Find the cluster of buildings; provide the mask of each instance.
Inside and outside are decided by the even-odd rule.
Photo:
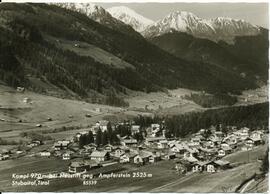
[[[250,129],[245,127],[238,130],[236,127],[231,127],[228,133],[226,134],[218,130],[214,127],[206,130],[202,129],[184,140],[179,138],[169,139],[165,138],[164,133],[159,133],[159,136],[155,135],[160,131],[160,126],[157,124],[152,124],[150,128],[147,130],[147,134],[143,141],[139,143],[138,141],[131,136],[120,137],[120,145],[111,145],[109,144],[98,147],[93,143],[86,145],[81,149],[79,149],[77,143],[70,141],[59,141],[54,144],[54,155],[60,157],[64,160],[71,160],[69,168],[69,173],[77,173],[87,171],[91,169],[117,163],[122,164],[128,164],[140,165],[151,164],[163,160],[168,160],[175,159],[176,163],[175,167],[178,173],[197,172],[215,172],[219,170],[223,170],[231,167],[229,162],[222,159],[225,156],[237,151],[251,150],[255,146],[263,144],[264,140],[264,132],[260,130],[251,131]],[[140,127],[136,125],[131,125],[132,134],[139,132]],[[101,130],[106,130],[104,122],[99,122],[97,125],[103,129]],[[76,138],[78,138],[80,134],[76,134]],[[206,138],[206,131],[208,131],[208,134]],[[85,132],[80,133],[84,134]]]
[[[36,155],[43,157],[55,157],[64,160],[70,161],[68,172],[73,173],[82,173],[97,168],[102,168],[106,166],[117,164],[127,164],[140,166],[143,165],[155,163],[162,160],[175,160],[175,168],[178,173],[201,172],[207,172],[211,173],[226,169],[231,167],[230,163],[222,158],[234,152],[250,150],[255,146],[263,144],[265,135],[263,130],[251,130],[245,127],[239,129],[230,126],[226,133],[222,130],[218,130],[214,127],[207,129],[202,129],[196,133],[185,139],[177,138],[166,138],[164,131],[159,124],[151,124],[151,126],[144,130],[144,140],[139,142],[133,137],[136,133],[141,133],[141,126],[130,123],[131,135],[123,136],[118,135],[119,141],[119,145],[103,145],[98,147],[94,142],[80,147],[78,140],[80,136],[86,134],[91,130],[95,136],[97,129],[104,131],[108,130],[108,121],[103,120],[98,122],[89,129],[76,134],[75,136],[69,139],[56,141],[49,149],[39,151]],[[26,145],[30,148],[42,145],[40,141],[33,141]],[[8,155],[0,155],[0,160],[8,159]],[[114,131],[116,126],[111,126]]]

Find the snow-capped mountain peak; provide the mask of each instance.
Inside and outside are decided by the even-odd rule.
[[[57,6],[67,9],[77,12],[78,12],[87,16],[93,20],[112,29],[118,30],[122,32],[131,36],[140,37],[142,36],[134,30],[128,25],[127,25],[123,22],[115,18],[107,11],[102,7],[94,4],[92,3],[56,3]]]
[[[57,3],[57,5],[63,8],[68,9],[74,11],[76,11],[86,15],[92,19],[95,20],[99,22],[101,16],[102,18],[104,14],[105,16],[106,14],[106,10],[100,6],[98,6],[92,3]]]
[[[166,16],[165,18],[158,21],[153,25],[148,27],[143,33],[146,37],[157,36],[166,33],[170,32],[172,29],[176,31],[185,32],[193,34],[195,33],[198,34],[202,34],[206,32],[208,32],[212,34],[215,33],[213,28],[210,24],[209,22],[204,19],[199,18],[199,17],[192,13],[184,11],[175,11]]]
[[[171,13],[162,19],[158,21],[152,25],[148,26],[142,33],[145,37],[150,37],[159,36],[166,33],[173,31],[185,32],[192,35],[196,37],[209,39],[215,41],[223,40],[230,43],[232,42],[236,36],[245,36],[256,35],[260,32],[260,28],[249,23],[243,20],[239,20],[230,18],[223,17],[219,17],[212,19],[203,19],[199,17],[192,13],[184,11],[176,11]]]
[[[125,6],[116,6],[118,7],[113,7],[106,10],[112,15],[112,16],[133,27],[136,31],[140,32],[144,30],[145,30],[146,27],[154,23],[153,21],[137,13],[133,10]]]

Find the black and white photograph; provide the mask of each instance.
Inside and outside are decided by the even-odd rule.
[[[14,2],[7,0],[0,4],[0,192],[32,192],[143,193],[267,193],[269,189],[269,94],[269,5],[267,1],[257,2],[188,2],[182,1],[168,2],[130,1],[48,2]]]

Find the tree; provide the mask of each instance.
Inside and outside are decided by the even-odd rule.
[[[107,126],[108,135],[108,139],[110,144],[113,144],[113,133],[111,123],[109,122]]]
[[[108,135],[107,131],[104,131],[102,135],[102,144],[104,145],[108,144]]]
[[[102,144],[102,132],[100,128],[99,128],[97,132],[96,139],[96,145],[99,146]]]
[[[269,150],[268,148],[266,152],[266,153],[262,162],[261,168],[260,169],[263,174],[267,174],[269,171],[269,152],[268,154]]]
[[[94,143],[94,137],[92,131],[89,131],[88,136],[87,135],[88,143],[87,141],[88,144],[93,143]]]
[[[87,144],[87,139],[86,135],[81,135],[79,139],[79,147],[80,149],[84,147],[83,146]]]

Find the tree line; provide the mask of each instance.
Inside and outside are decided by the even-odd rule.
[[[218,126],[220,123],[224,126],[248,127],[253,130],[258,128],[268,130],[268,120],[269,110],[268,112],[269,102],[246,106],[239,106],[207,110],[203,112],[192,112],[180,115],[176,115],[163,117],[145,117],[141,116],[135,119],[136,123],[143,126],[147,126],[151,123],[157,123],[164,124],[165,134],[168,137],[186,137],[186,136],[197,132],[202,128],[206,129],[212,126]]]

